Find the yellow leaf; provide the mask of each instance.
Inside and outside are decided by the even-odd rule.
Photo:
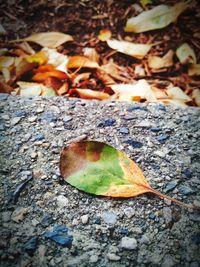
[[[40,33],[36,33],[31,35],[27,37],[22,39],[18,39],[11,42],[22,42],[20,41],[32,42],[36,43],[42,46],[42,47],[55,48],[61,45],[66,42],[74,40],[73,39],[71,35],[70,35],[59,32],[42,32]]]
[[[163,28],[167,26],[173,22],[176,22],[177,19],[180,14],[185,11],[188,6],[189,1],[185,2],[181,2],[174,5],[175,6],[161,5],[157,6],[150,10],[142,12],[142,13],[135,17],[128,19],[126,26],[124,30],[127,32],[133,32],[138,33]]]
[[[139,44],[133,43],[126,41],[120,41],[113,39],[111,40],[107,40],[107,43],[109,47],[122,53],[136,58],[140,59],[144,58],[147,53],[148,53],[152,46],[151,44]]]
[[[111,31],[108,29],[103,29],[101,30],[100,31],[100,32],[98,36],[98,39],[101,41],[106,41],[110,39],[112,35]]]
[[[169,50],[163,57],[155,56],[149,56],[148,59],[148,64],[150,68],[159,69],[172,66],[173,64],[173,57],[174,53],[173,50]]]
[[[192,64],[196,64],[196,56],[194,50],[186,43],[183,44],[177,48],[176,53],[177,56],[179,60],[182,64],[186,64],[190,63]]]
[[[26,61],[30,63],[38,63],[39,65],[43,65],[43,64],[47,63],[48,59],[47,53],[45,51],[41,51],[39,52],[38,52],[32,55],[28,56],[25,57]]]
[[[152,4],[152,1],[150,0],[140,0],[140,4],[143,5],[141,6],[145,8],[147,6],[145,5]]]

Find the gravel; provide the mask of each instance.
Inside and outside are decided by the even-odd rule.
[[[0,222],[1,232],[0,249],[0,267],[41,266],[76,267],[109,266],[114,267],[129,266],[150,267],[161,266],[196,267],[200,266],[200,214],[196,211],[187,210],[178,206],[170,201],[161,199],[151,194],[145,194],[134,198],[124,199],[116,199],[93,196],[77,190],[62,180],[59,171],[59,157],[61,149],[68,143],[74,140],[78,141],[86,139],[102,141],[112,145],[124,152],[139,165],[150,184],[156,189],[180,200],[200,206],[200,171],[199,136],[200,110],[192,107],[182,108],[152,104],[124,103],[72,100],[68,100],[61,97],[49,98],[22,98],[9,96],[1,94],[0,111],[0,150],[0,171],[1,175],[0,198],[1,207]]]

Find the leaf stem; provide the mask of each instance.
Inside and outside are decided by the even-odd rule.
[[[165,198],[172,201],[173,202],[177,203],[177,204],[186,208],[193,209],[195,209],[195,206],[191,204],[187,204],[183,202],[173,198],[164,194],[163,194],[156,190],[152,188],[151,187],[151,192],[157,195],[162,198]]]

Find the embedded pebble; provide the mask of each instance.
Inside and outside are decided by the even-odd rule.
[[[21,121],[21,118],[19,117],[13,117],[15,118],[11,119],[11,122],[10,122],[12,126],[16,125],[17,124]]]
[[[171,223],[172,219],[172,210],[168,207],[164,207],[163,210],[163,216],[166,224],[167,224]]]
[[[28,119],[29,123],[30,121],[31,123],[36,121],[37,120],[37,116],[31,116],[33,117],[29,117]]]
[[[135,214],[135,209],[131,208],[132,207],[128,207],[124,209],[124,211],[125,215],[129,218],[132,218]]]
[[[58,207],[61,208],[65,207],[69,204],[69,200],[64,196],[63,195],[59,195],[56,199]]]
[[[117,221],[117,215],[115,213],[107,211],[105,211],[104,213],[103,211],[102,217],[103,221],[108,224],[115,224]]]
[[[99,258],[98,255],[91,255],[89,259],[90,263],[94,263],[98,262]]]
[[[108,259],[112,261],[119,261],[120,260],[120,256],[115,255],[117,254],[112,253],[108,253],[107,256]]]
[[[89,215],[87,214],[82,216],[81,217],[81,221],[83,224],[87,224],[89,220]]]
[[[128,250],[133,250],[137,248],[137,240],[134,238],[127,237],[123,237],[121,240],[121,247]]]
[[[14,222],[18,223],[23,220],[25,216],[28,212],[28,209],[23,207],[17,207],[14,211],[11,216],[11,218]]]

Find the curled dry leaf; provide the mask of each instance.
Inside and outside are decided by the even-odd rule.
[[[192,93],[192,97],[194,100],[197,106],[200,107],[200,89],[194,89]]]
[[[56,69],[64,72],[67,73],[67,64],[69,59],[68,56],[62,54],[56,51],[58,50],[54,49],[53,49],[47,48],[46,47],[41,50],[46,52],[48,57],[48,61],[47,63],[52,65],[56,67]]]
[[[38,95],[47,96],[54,96],[56,95],[55,91],[51,88],[50,88],[38,83],[21,82],[17,82],[17,86],[18,84],[20,91],[19,89],[19,94],[22,96],[40,96]]]
[[[181,64],[187,64],[191,63],[192,64],[196,64],[196,56],[194,50],[186,43],[183,44],[177,48],[176,53],[177,56]]]
[[[110,98],[110,95],[106,93],[98,91],[96,91],[89,89],[73,89],[69,90],[69,95],[75,94],[79,96],[80,98],[85,99],[91,99],[102,100],[106,100]]]
[[[107,43],[109,47],[122,53],[136,58],[139,59],[140,59],[144,58],[151,48],[153,46],[150,44],[138,44],[126,41],[120,41],[113,39],[111,40],[107,40]]]
[[[132,84],[116,84],[110,85],[111,88],[115,93],[114,97],[119,100],[124,101],[139,101],[143,99],[147,100],[148,101],[156,101],[156,97],[154,92],[151,87],[146,80],[142,79],[137,82],[138,83]]]
[[[63,95],[67,93],[69,88],[68,83],[64,83],[57,91],[58,96],[59,95]]]
[[[140,168],[136,164],[136,163],[129,158],[123,153],[111,146],[102,142],[92,141],[84,141],[70,144],[62,150],[60,160],[60,172],[65,181],[79,189],[85,192],[96,195],[125,198],[138,196],[139,195],[148,192],[155,194],[162,198],[166,198],[186,208],[194,208],[193,205],[186,204],[163,194],[153,189],[144,176]]]
[[[108,29],[104,29],[100,30],[98,37],[99,40],[102,41],[106,41],[110,39],[112,35],[111,31]]]
[[[100,70],[100,75],[104,74],[103,73],[103,72],[113,78],[118,80],[122,82],[129,82],[130,80],[130,79],[127,73],[126,68],[123,67],[116,64],[111,61],[110,62],[106,64],[101,66],[99,70]],[[110,80],[108,77],[106,78],[106,75],[104,75],[104,79],[103,81],[107,80],[108,85],[113,83],[110,77]],[[102,74],[101,72],[102,70]],[[107,79],[108,78],[108,81]]]
[[[191,76],[200,76],[200,64],[191,64],[190,66],[189,64],[188,71],[188,75]]]
[[[183,92],[183,90],[178,87],[172,87],[170,86],[166,91],[167,94],[169,98],[176,100],[180,100],[184,102],[188,102],[192,100],[188,95]]]
[[[155,69],[159,69],[172,66],[173,64],[173,57],[174,53],[173,50],[169,50],[163,57],[155,56],[149,56],[148,59],[148,63],[149,67]]]
[[[85,47],[83,50],[84,56],[85,56],[92,61],[94,61],[98,63],[99,61],[99,59],[100,57],[95,48]]]
[[[11,42],[23,42],[21,41],[29,42],[33,42],[38,44],[42,46],[42,47],[55,48],[69,41],[73,41],[73,39],[71,35],[66,34],[59,32],[43,32],[39,33],[36,33],[31,35],[27,37],[22,39],[18,39]]]
[[[159,29],[163,28],[176,21],[180,14],[185,11],[188,6],[189,1],[185,2],[182,2],[178,3],[173,6],[163,5],[159,5],[147,11],[143,11],[142,13],[135,17],[128,19],[126,26],[124,30],[127,32],[133,32],[137,33],[144,32],[151,30]]]
[[[54,70],[46,72],[44,72],[36,73],[32,78],[32,80],[38,82],[42,82],[48,78],[49,77],[53,77],[57,78],[61,80],[65,80],[69,78],[68,77],[67,74],[58,70],[54,69]]]
[[[71,58],[70,56],[67,66],[69,68],[99,68],[99,66],[97,62],[93,61],[88,58],[84,56],[72,56]]]

